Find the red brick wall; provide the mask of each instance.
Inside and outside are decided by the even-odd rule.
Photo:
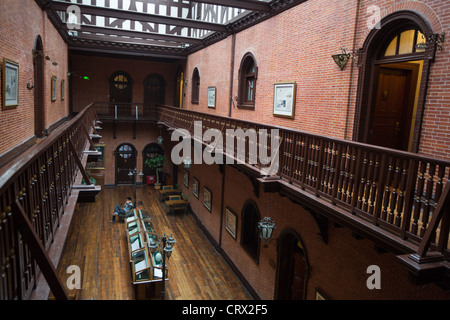
[[[15,108],[7,110],[0,110],[0,134],[1,138],[0,155],[21,144],[34,136],[34,90],[26,89],[27,83],[34,84],[34,73],[32,52],[36,38],[39,34],[43,40],[44,52],[50,56],[52,60],[45,60],[44,74],[45,110],[45,127],[47,128],[68,114],[67,51],[67,46],[46,16],[33,0],[2,0],[0,4],[0,31],[2,35],[0,39],[0,59],[6,58],[19,63],[19,105]],[[57,100],[52,103],[50,93],[51,75],[57,76]],[[66,99],[61,101],[61,79],[66,79]],[[52,62],[58,62],[57,66],[53,66]]]
[[[302,240],[310,268],[310,274],[307,284],[307,299],[314,299],[316,286],[330,299],[450,299],[450,293],[442,290],[434,284],[414,285],[409,281],[407,270],[392,253],[376,253],[373,242],[363,239],[357,240],[347,228],[338,227],[332,220],[328,224],[328,243],[323,242],[319,235],[319,229],[312,215],[301,206],[292,202],[286,197],[282,197],[277,193],[264,193],[261,188],[259,198],[254,193],[252,184],[245,174],[232,167],[227,165],[225,169],[225,182],[223,207],[221,202],[222,176],[217,165],[193,165],[189,171],[189,188],[183,186],[183,171],[180,165],[179,182],[184,193],[188,195],[192,209],[200,221],[262,299],[273,299],[275,292],[277,256],[277,244],[283,231],[289,229],[294,230]],[[276,223],[274,239],[266,248],[260,245],[258,262],[249,256],[240,244],[242,223],[242,210],[247,199],[256,202],[261,217],[270,216]],[[225,214],[222,223],[222,231],[220,225],[221,211],[228,208],[237,215],[236,239],[225,228]],[[367,268],[372,265],[380,266],[381,273],[381,290],[367,289],[366,281],[372,273],[367,274]],[[205,185],[212,191],[213,207],[211,213],[203,206],[203,189]],[[192,177],[199,180],[200,190],[198,199],[192,195]]]
[[[413,10],[423,16],[436,34],[450,29],[450,15],[448,9],[448,1],[380,1],[365,0],[361,1],[327,1],[309,0],[270,19],[236,34],[236,43],[233,72],[233,89],[230,93],[230,82],[217,86],[218,90],[217,106],[215,110],[207,108],[206,99],[207,86],[218,84],[230,77],[232,35],[220,42],[189,56],[186,67],[186,78],[191,79],[194,68],[198,68],[200,75],[200,102],[198,106],[190,103],[190,85],[186,86],[185,108],[228,116],[230,95],[236,97],[238,92],[238,70],[243,57],[248,51],[253,54],[259,69],[256,91],[255,111],[249,111],[232,107],[232,116],[236,118],[279,125],[340,138],[352,139],[355,114],[356,95],[358,88],[358,66],[350,60],[342,72],[332,60],[331,56],[340,52],[340,46],[348,52],[361,48],[369,32],[366,21],[373,13],[367,11],[369,5],[379,6],[381,18],[400,10]],[[450,54],[444,41],[444,50],[437,52],[436,61],[432,64],[420,142],[419,152],[425,154],[447,159],[449,151],[450,114],[447,109],[450,102],[447,64],[450,62]],[[295,81],[297,85],[295,108],[295,119],[286,119],[273,116],[273,87],[275,82]],[[360,2],[360,8],[356,5]]]
[[[174,95],[176,84],[176,73],[179,63],[158,62],[146,60],[136,60],[132,59],[89,56],[73,54],[71,56],[72,69],[75,73],[71,78],[73,82],[73,108],[75,112],[79,111],[92,102],[98,101],[109,102],[109,79],[112,74],[118,71],[123,71],[129,74],[133,81],[132,97],[132,101],[136,103],[144,103],[144,94],[143,81],[149,74],[156,73],[161,75],[166,80],[166,95],[165,100],[168,105],[174,105]],[[89,76],[89,80],[82,79],[83,76]]]

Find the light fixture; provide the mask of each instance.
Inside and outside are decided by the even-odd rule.
[[[353,52],[347,53],[346,50],[341,47],[341,49],[340,47],[341,53],[339,54],[332,55],[332,57],[335,62],[339,67],[342,71],[343,70],[348,61],[350,57],[355,61],[355,55],[358,55],[358,52]]]
[[[171,235],[167,237],[165,234],[162,237],[156,236],[156,241],[155,239],[151,239],[150,244],[149,242],[148,247],[152,254],[158,254],[157,250],[159,246],[158,242],[162,242],[163,246],[162,259],[162,282],[161,299],[164,300],[165,298],[165,275],[166,265],[165,260],[167,254],[167,258],[171,258],[170,257],[174,249],[175,242],[176,242],[173,236]]]
[[[185,169],[190,169],[192,162],[191,158],[189,157],[185,157],[183,161]]]
[[[275,224],[271,218],[269,217],[265,217],[264,219],[258,222],[258,227],[260,231],[260,238],[264,241],[266,242],[272,239],[272,235],[273,231],[275,228]]]
[[[157,139],[157,144],[162,145],[163,141],[162,135],[161,137],[160,135]]]
[[[442,34],[432,34],[427,38],[425,42],[417,43],[416,46],[417,49],[424,50],[428,47],[428,44],[426,43],[435,43],[438,49],[441,51],[443,50],[441,43],[443,43],[445,39],[445,32],[440,33]],[[422,34],[422,38],[425,39],[425,38]]]

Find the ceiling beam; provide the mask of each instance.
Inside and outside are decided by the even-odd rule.
[[[156,40],[160,40],[172,42],[177,42],[181,44],[201,44],[204,42],[200,39],[171,35],[167,35],[145,32],[134,31],[130,30],[126,30],[115,28],[100,27],[88,26],[84,25],[78,30],[78,34],[85,32],[94,33],[98,35],[98,33],[110,36],[122,36],[134,38],[138,38]],[[103,41],[111,41],[111,37],[105,37]],[[79,36],[79,38],[83,38],[83,36]]]
[[[191,2],[211,4],[218,5],[225,7],[230,7],[244,9],[252,11],[258,11],[267,13],[271,13],[271,8],[268,2],[259,1],[255,0],[196,0]]]
[[[75,3],[67,2],[62,2],[52,1],[49,9],[56,11],[66,12],[68,7],[72,5],[76,5],[80,8],[81,14],[108,17],[127,20],[151,23],[171,25],[192,28],[221,32],[225,33],[228,32],[225,26],[220,24],[200,21],[176,17],[165,16],[147,13],[117,9],[100,7],[96,6]]]

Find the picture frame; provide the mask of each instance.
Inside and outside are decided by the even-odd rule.
[[[322,289],[320,289],[316,287],[315,290],[315,295],[314,300],[329,300],[326,296],[321,290]]]
[[[207,104],[208,108],[215,108],[216,106],[216,87],[214,86],[210,86],[209,88],[208,86],[208,91],[207,100],[208,98]]]
[[[293,119],[295,115],[296,86],[296,82],[280,82],[274,84],[273,114],[275,116],[279,117],[283,117]]]
[[[193,178],[192,187],[192,192],[194,196],[198,199],[199,197],[199,181],[195,178]]]
[[[62,79],[61,82],[61,101],[64,101],[65,99],[65,79]]]
[[[52,76],[51,79],[51,99],[52,101],[56,101],[56,97],[57,95],[56,91],[57,83],[57,78],[56,76]]]
[[[231,236],[235,239],[237,238],[236,229],[237,231],[237,216],[230,208],[226,207],[225,214],[225,228]]]
[[[211,212],[212,210],[212,195],[210,190],[206,187],[204,187],[203,190],[203,203],[206,208]]]
[[[189,171],[185,169],[184,168],[184,173],[183,180],[185,187],[187,187],[188,189],[189,185]]]
[[[105,144],[103,143],[99,143],[94,145],[96,150],[100,152],[101,153],[96,160],[97,161],[88,161],[86,164],[86,169],[92,170],[93,169],[105,169]]]
[[[19,102],[19,64],[9,59],[3,58],[2,73],[2,107],[4,110],[14,108],[18,106]]]

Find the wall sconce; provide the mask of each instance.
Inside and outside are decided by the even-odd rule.
[[[442,52],[443,48],[441,45],[441,43],[443,43],[445,39],[445,32],[440,33],[442,34],[431,34],[425,42],[419,43],[416,44],[416,48],[419,49],[425,50],[427,47],[429,42],[430,43],[435,43],[438,49]],[[423,38],[425,37],[423,36],[422,36]]]
[[[184,168],[189,170],[191,166],[192,162],[191,158],[190,157],[186,157],[183,161],[184,165]]]
[[[34,85],[30,84],[27,80],[26,88],[29,90],[33,89],[34,87]]]
[[[163,140],[162,136],[159,136],[157,139],[157,143],[158,145],[162,145],[163,144]]]
[[[351,54],[346,52],[346,50],[341,48],[340,48],[342,52],[343,53],[332,55],[332,57],[337,65],[339,66],[342,71],[348,61],[351,56]]]

